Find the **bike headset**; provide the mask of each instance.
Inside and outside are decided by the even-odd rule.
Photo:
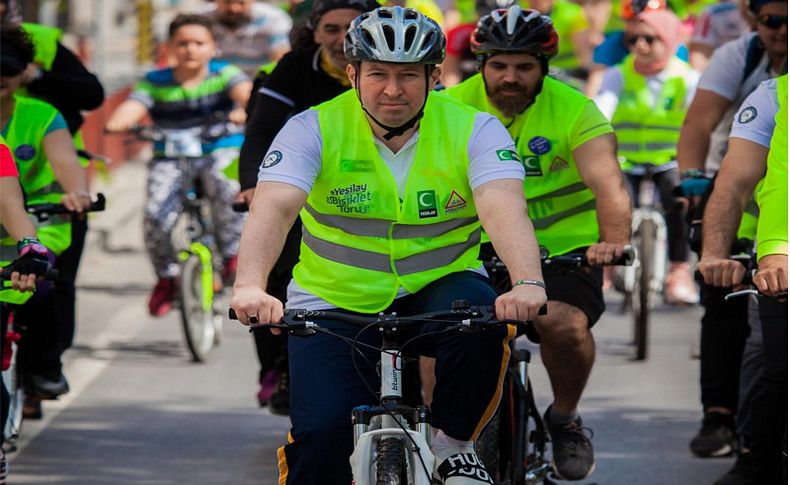
[[[534,94],[533,98],[522,111],[522,113],[532,105],[542,90],[543,80],[548,73],[550,59],[557,55],[559,38],[550,18],[533,9],[523,9],[516,4],[506,9],[497,9],[480,19],[471,37],[470,46],[478,61],[478,70],[481,74],[487,92],[485,76],[481,73],[488,59],[499,54],[528,54],[536,57],[540,63],[542,75]]]
[[[348,61],[355,63],[355,90],[363,111],[380,127],[386,130],[385,140],[401,135],[414,126],[423,117],[428,98],[430,82],[430,75],[437,65],[443,62],[445,54],[446,40],[439,25],[433,20],[413,9],[396,7],[380,7],[370,12],[364,13],[353,20],[345,37],[344,52]],[[400,126],[392,127],[383,124],[370,114],[362,103],[359,79],[362,61],[398,64],[421,64],[425,66],[425,99],[417,114]]]

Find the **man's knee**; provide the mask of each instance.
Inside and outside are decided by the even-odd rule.
[[[591,337],[587,317],[580,309],[564,303],[555,301],[548,301],[548,315],[539,318],[536,322],[536,328],[541,338],[541,345],[547,345],[559,349],[575,349],[581,347]]]

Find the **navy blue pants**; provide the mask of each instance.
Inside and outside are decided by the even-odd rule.
[[[349,344],[338,338],[322,334],[306,338],[290,336],[288,346],[291,384],[290,389],[290,411],[292,426],[288,439],[289,443],[278,450],[280,484],[294,484],[349,485],[352,479],[349,458],[353,450],[351,411],[354,406],[376,403],[376,398],[366,386],[378,391],[381,386],[374,367],[380,356],[379,350],[361,349],[366,358],[358,354],[356,360],[363,379],[356,373]],[[430,333],[442,327],[429,323],[416,332],[424,336],[414,341],[412,350],[436,358],[436,383],[432,406],[432,425],[453,438],[461,440],[474,440],[495,411],[501,397],[503,374],[510,354],[508,343],[515,334],[515,328],[502,326],[470,335],[458,332]],[[453,300],[463,299],[474,305],[492,305],[497,295],[484,276],[467,271],[449,275],[427,286],[415,294],[399,298],[385,311],[406,315],[449,309]],[[351,338],[357,335],[359,328],[338,322],[322,321],[321,325]],[[372,329],[360,335],[359,341],[380,346],[378,330]]]

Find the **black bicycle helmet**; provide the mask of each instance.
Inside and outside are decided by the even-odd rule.
[[[396,7],[380,7],[372,11],[364,13],[352,21],[345,38],[344,49],[346,58],[351,62],[368,61],[379,62],[436,65],[443,62],[445,54],[446,41],[440,26],[433,20],[413,9]]]
[[[478,13],[478,18],[489,14],[493,11],[499,9],[506,9],[513,5],[517,4],[517,0],[476,0],[475,5],[477,15]]]
[[[313,4],[308,22],[308,28],[315,29],[323,15],[331,10],[344,9],[352,9],[357,10],[361,13],[368,12],[381,6],[376,0],[316,0]]]
[[[535,56],[545,63],[558,53],[558,35],[550,18],[535,10],[529,9],[521,9],[517,4],[507,9],[498,9],[480,19],[471,37],[471,51],[483,59],[495,53],[527,53]]]

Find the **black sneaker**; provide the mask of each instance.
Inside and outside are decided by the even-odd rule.
[[[722,457],[731,455],[735,449],[736,437],[734,416],[715,412],[706,412],[703,421],[702,426],[698,433],[691,441],[689,446],[693,454],[699,457]]]
[[[282,371],[279,375],[278,385],[276,390],[272,394],[269,400],[268,406],[271,413],[275,415],[280,415],[285,416],[289,415],[289,377],[288,372]]]
[[[544,421],[549,432],[552,444],[552,464],[554,472],[558,478],[566,480],[581,480],[588,477],[594,471],[595,465],[594,451],[591,439],[593,434],[591,429],[582,427],[582,421],[580,417],[569,424],[562,426],[553,425],[550,420],[551,406],[544,415]]]
[[[69,391],[69,386],[65,376],[60,372],[52,373],[32,374],[28,375],[28,387],[29,393],[45,400],[54,400]]]
[[[744,453],[739,453],[737,458],[733,466],[729,471],[714,482],[714,485],[754,485],[752,469],[752,457],[750,452],[746,452]]]

